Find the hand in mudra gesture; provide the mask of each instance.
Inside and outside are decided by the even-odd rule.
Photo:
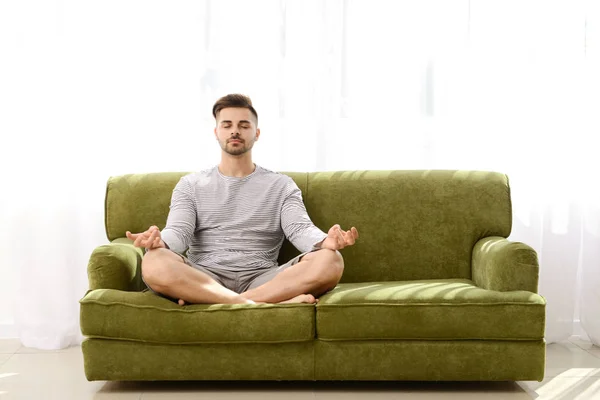
[[[354,227],[347,231],[342,230],[339,224],[335,224],[328,232],[328,236],[322,243],[321,248],[335,250],[340,250],[346,247],[354,244],[356,240],[359,236],[357,229]]]
[[[163,240],[162,242],[160,231],[157,226],[151,226],[147,231],[140,233],[133,234],[129,231],[126,232],[127,239],[134,240],[133,245],[137,247],[144,248],[149,250],[157,248],[167,248]]]

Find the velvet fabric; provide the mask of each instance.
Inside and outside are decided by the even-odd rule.
[[[507,241],[513,223],[508,178],[502,173],[478,171],[342,171],[338,172],[289,173],[302,191],[303,199],[313,222],[326,232],[336,222],[346,229],[356,225],[361,236],[355,245],[343,250],[345,268],[341,283],[314,305],[191,305],[182,307],[145,290],[141,277],[142,251],[125,238],[125,231],[140,232],[155,224],[162,229],[166,222],[172,190],[184,173],[135,174],[109,178],[105,202],[106,233],[110,243],[94,250],[88,264],[89,290],[80,301],[82,331],[87,337],[82,346],[86,377],[91,380],[224,380],[323,380],[542,380],[546,353],[544,345],[545,301],[537,292],[539,268],[536,252],[525,244]],[[286,240],[278,256],[281,265],[299,253]]]
[[[508,179],[505,174],[477,171],[345,171],[347,172],[287,173],[301,189],[306,207],[313,222],[325,231],[338,222],[343,227],[355,226],[360,229],[361,239],[356,245],[344,250],[345,270],[342,282],[361,282],[395,280],[472,278],[471,262],[474,244],[484,238],[492,236],[506,237],[510,234],[512,219]],[[184,173],[159,173],[127,175],[109,178],[105,203],[106,230],[109,240],[125,237],[125,231],[140,232],[155,224],[161,229],[165,226],[172,190]],[[284,243],[278,262],[283,264],[299,253],[288,243]],[[366,268],[373,260],[377,260],[377,268]]]
[[[500,291],[523,290],[536,292],[538,287],[539,267],[537,254],[534,249],[523,243],[510,241],[501,237],[488,237],[482,239],[475,244],[473,251],[473,280],[479,286],[486,289]]]
[[[476,287],[471,280],[437,280],[340,284],[330,292],[321,297],[317,307],[317,338],[324,340],[439,339],[540,340],[544,337],[545,315],[545,301],[540,295],[525,291],[499,292]]]
[[[121,238],[115,240],[109,244],[97,247],[91,254],[87,269],[89,285],[89,290],[98,289],[114,289],[128,291],[138,291],[143,290],[145,286],[141,278],[141,265],[143,254],[143,250],[132,245],[132,241],[126,238]]]
[[[342,282],[367,282],[458,278],[471,279],[471,256],[474,244],[482,238],[493,236],[506,237],[510,234],[512,219],[508,181],[506,175],[490,172],[464,171],[358,171],[354,172],[328,172],[310,173],[305,198],[307,209],[314,223],[325,230],[337,222],[344,228],[355,226],[359,229],[360,239],[354,246],[344,249],[345,269]]]
[[[88,380],[120,380],[124,381],[141,380],[314,380],[314,341],[291,343],[229,343],[225,344],[211,343],[182,345],[145,343],[108,339],[86,339],[82,344],[85,372]]]
[[[545,355],[545,344],[543,340],[529,341],[454,340],[450,341],[416,340],[404,341],[395,340],[367,341],[344,341],[328,342],[317,340],[315,344],[315,379],[320,380],[420,380],[443,381],[481,381],[542,380],[544,375]]]
[[[257,343],[309,341],[315,338],[315,306],[307,304],[258,304],[254,305],[234,304],[200,304],[181,306],[149,291],[141,292],[129,292],[110,289],[97,289],[89,292],[81,301],[81,330],[86,337],[117,339],[170,344],[250,342]]]
[[[142,232],[152,225],[157,225],[160,229],[164,228],[168,214],[172,191],[181,177],[188,173],[182,172],[171,172],[165,173],[131,174],[108,178],[105,202],[105,226],[108,239],[111,241],[117,238],[124,238],[126,231],[137,232]]]
[[[355,341],[325,342],[318,340],[308,342],[269,344],[234,343],[224,344],[157,344],[101,339],[86,339],[82,345],[86,375],[89,380],[340,380],[422,380],[445,381],[472,381],[543,380],[545,360],[545,342],[539,341]]]

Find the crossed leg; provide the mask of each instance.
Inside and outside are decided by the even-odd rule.
[[[221,285],[208,275],[185,264],[180,256],[167,249],[160,248],[151,250],[145,254],[142,260],[142,275],[145,282],[153,291],[190,303],[253,304],[254,302]]]
[[[334,287],[339,281],[343,272],[343,259],[339,252],[325,249],[310,253],[304,256],[301,261],[283,271],[269,282],[240,294],[224,287],[206,274],[185,264],[178,255],[167,249],[152,249],[142,259],[142,275],[145,281],[154,291],[178,299],[190,303],[252,304],[258,302],[276,303],[283,302],[301,302],[314,303],[316,298]]]
[[[322,249],[305,255],[298,263],[286,269],[277,275],[271,280],[255,288],[250,289],[240,294],[246,298],[258,302],[276,303],[285,302],[289,299],[300,299],[304,302],[312,303],[316,302],[315,298],[334,288],[340,280],[343,273],[344,265],[342,255],[337,251]]]

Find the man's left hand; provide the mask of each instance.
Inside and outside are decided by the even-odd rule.
[[[326,239],[321,243],[321,249],[340,250],[348,246],[353,245],[358,237],[359,237],[357,229],[354,227],[347,231],[343,231],[340,226],[341,225],[336,224],[328,230],[328,235]]]

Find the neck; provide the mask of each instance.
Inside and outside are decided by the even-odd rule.
[[[251,155],[249,153],[251,152],[246,153],[240,157],[236,156],[232,156],[224,152],[223,152],[221,161],[218,167],[221,173],[226,176],[237,177],[244,177],[250,175],[255,169],[255,165],[252,161]]]

